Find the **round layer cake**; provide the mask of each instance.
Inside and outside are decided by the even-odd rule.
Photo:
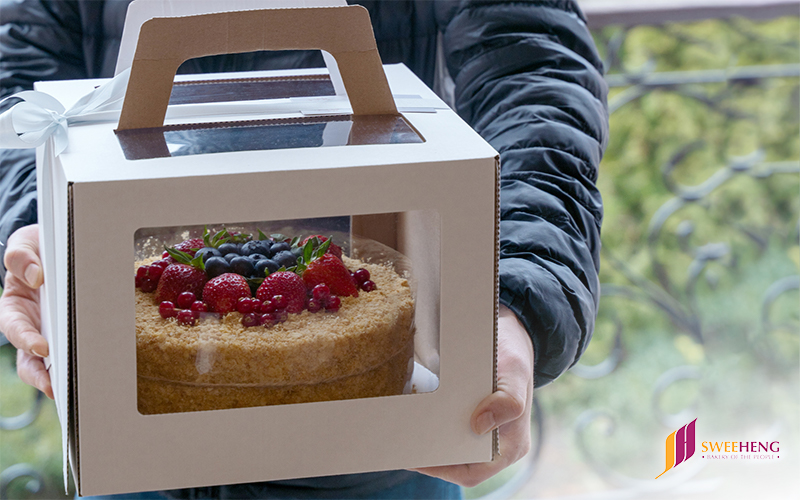
[[[341,257],[350,270],[366,268],[376,286],[374,291],[359,293],[358,297],[341,297],[341,308],[336,312],[311,312],[305,310],[298,314],[289,314],[286,321],[267,327],[243,327],[241,314],[235,311],[222,315],[204,313],[195,326],[183,326],[173,318],[163,319],[152,294],[136,289],[136,312],[138,407],[142,414],[170,413],[371,397],[401,394],[413,370],[413,319],[414,303],[408,281],[389,267]],[[136,267],[152,262],[154,258],[138,263]]]

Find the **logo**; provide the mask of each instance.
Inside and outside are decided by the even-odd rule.
[[[695,423],[697,419],[675,431],[668,436],[665,443],[666,453],[666,462],[665,469],[656,479],[671,469],[690,458],[695,453]]]

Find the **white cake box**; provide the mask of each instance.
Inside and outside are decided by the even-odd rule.
[[[495,388],[499,155],[403,65],[381,67],[365,10],[357,6],[319,9],[292,9],[156,19],[144,24],[120,120],[71,125],[68,149],[55,156],[52,141],[37,150],[42,250],[45,274],[42,328],[51,345],[50,370],[69,463],[80,495],[95,495],[489,461],[496,450],[496,433],[477,437],[468,422],[477,404]],[[438,386],[430,392],[321,402],[144,415],[137,408],[137,356],[134,305],[135,236],[144,228],[191,228],[272,221],[325,220],[334,217],[349,221],[352,232],[386,242],[410,257],[420,281],[417,290],[417,361],[437,374]],[[288,48],[323,48],[336,57],[354,114],[341,97],[292,97],[210,104],[170,106],[166,127],[164,117],[176,67],[186,58],[212,54]],[[69,107],[104,81],[41,82],[35,87]],[[275,83],[320,81],[323,70],[263,72],[257,75],[268,91]],[[245,86],[228,75],[223,83],[205,82],[207,90],[217,85]]]

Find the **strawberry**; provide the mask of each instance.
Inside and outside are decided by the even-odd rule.
[[[321,256],[311,261],[303,272],[302,278],[306,285],[310,288],[323,283],[329,287],[331,294],[339,296],[358,296],[358,287],[350,272],[345,266],[340,259],[330,253],[326,253]]]
[[[298,313],[302,312],[305,306],[307,295],[307,288],[303,281],[297,274],[287,271],[279,271],[271,274],[267,276],[257,290],[257,297],[259,301],[266,301],[277,295],[282,295],[287,302],[286,311],[290,313]]]
[[[197,251],[205,246],[204,240],[201,238],[191,238],[184,241],[174,246],[173,248],[180,251],[185,252],[189,254],[193,257]]]
[[[206,272],[191,266],[182,264],[171,264],[164,269],[158,282],[155,295],[156,302],[160,303],[166,300],[175,303],[177,302],[177,297],[184,292],[191,292],[200,297],[207,279]]]
[[[329,245],[327,252],[332,254],[341,259],[342,255],[342,248],[332,242]],[[298,246],[302,248],[308,241],[314,238],[318,239],[320,243],[325,243],[328,239],[327,237],[320,235],[311,235],[304,239]]]
[[[203,301],[209,308],[213,312],[224,314],[230,313],[235,310],[240,298],[247,298],[251,297],[250,289],[246,280],[243,276],[233,273],[225,273],[208,281],[203,289],[202,294]]]

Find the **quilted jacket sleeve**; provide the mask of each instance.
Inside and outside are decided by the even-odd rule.
[[[47,80],[87,78],[84,64],[79,12],[76,2],[67,1],[9,0],[0,0],[0,98],[25,90],[32,90],[34,81]],[[34,150],[0,150],[0,284],[4,282],[5,268],[2,264],[7,238],[18,228],[36,222],[37,212]]]
[[[455,82],[456,111],[501,153],[500,301],[516,313],[532,337],[535,353],[534,384],[539,387],[555,379],[578,360],[592,335],[599,297],[598,275],[602,202],[595,184],[608,133],[607,88],[602,77],[602,65],[579,8],[572,0],[542,0],[538,1],[464,1],[438,5],[438,15],[448,69]]]

